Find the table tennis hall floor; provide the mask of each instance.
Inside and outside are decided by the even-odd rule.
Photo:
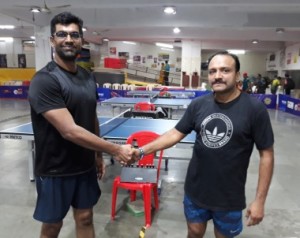
[[[269,110],[275,135],[275,169],[272,183],[266,205],[265,218],[260,225],[253,227],[244,227],[244,232],[238,237],[249,238],[300,238],[300,159],[299,155],[300,143],[300,118],[281,111]],[[27,238],[38,237],[41,224],[32,218],[36,198],[35,183],[28,180],[28,166],[26,149],[27,145],[26,141],[6,140],[0,140],[0,209],[1,213],[0,224],[0,238]],[[162,188],[160,199],[160,210],[154,213],[152,226],[146,230],[145,238],[186,238],[186,226],[182,204],[184,179],[189,160],[169,160],[169,171],[161,170]],[[128,192],[120,190],[118,196],[118,209],[117,218],[113,223],[110,219],[112,179],[120,172],[120,167],[116,162],[115,166],[110,164],[110,159],[106,158],[107,169],[105,178],[100,183],[102,195],[94,210],[94,220],[96,237],[103,238],[138,238],[140,230],[144,224],[144,217],[135,217],[127,210],[125,205],[128,197]],[[8,100],[0,99],[0,130],[30,122],[28,101],[22,100]],[[247,204],[254,198],[255,194],[258,172],[259,154],[254,150],[250,163],[246,188]],[[74,225],[71,212],[69,212],[65,220],[60,236],[62,238],[75,238]],[[99,106],[98,111],[99,115],[111,116],[111,108],[107,106]],[[206,238],[213,238],[213,225],[209,223],[207,230]],[[183,112],[175,112],[179,119]]]

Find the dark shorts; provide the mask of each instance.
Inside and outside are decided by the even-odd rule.
[[[101,191],[98,183],[97,178],[96,170],[92,169],[92,170],[86,173],[78,175],[73,176],[59,177],[36,177],[37,200],[36,205],[35,211],[33,216],[35,219],[45,223],[56,223],[62,221],[64,217],[65,217],[71,206],[77,209],[89,209],[93,207],[97,202],[101,194]]]
[[[184,205],[184,212],[188,223],[204,223],[211,219],[213,220],[215,228],[221,233],[227,237],[234,237],[241,233],[243,228],[242,219],[242,211],[215,211],[204,209],[200,207],[195,204],[185,194],[183,203]]]

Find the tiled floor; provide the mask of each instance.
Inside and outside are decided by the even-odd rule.
[[[298,183],[300,179],[300,162],[299,158],[300,138],[300,118],[280,111],[269,110],[275,134],[275,171],[266,206],[266,213],[264,221],[258,226],[244,228],[244,233],[238,237],[251,238],[293,238],[300,237],[300,191]],[[23,141],[0,140],[0,209],[1,213],[0,224],[0,238],[27,238],[38,237],[40,224],[32,218],[36,195],[34,182],[30,182],[28,178],[27,143]],[[154,218],[152,226],[146,230],[146,238],[186,238],[186,226],[182,208],[183,186],[188,160],[169,160],[169,172],[161,170],[162,190],[160,197],[160,210],[154,214]],[[107,172],[105,177],[100,183],[102,190],[102,196],[95,209],[95,217],[96,237],[103,238],[131,238],[138,237],[139,232],[144,223],[144,217],[135,217],[127,211],[125,205],[129,194],[125,191],[119,192],[117,218],[114,222],[110,221],[110,211],[112,180],[119,172],[121,167],[117,164],[110,166],[110,161],[107,157]],[[24,123],[30,122],[28,101],[10,100],[0,100],[0,130]],[[258,153],[254,151],[248,171],[247,190],[247,202],[249,203],[254,197],[256,188],[258,167]],[[60,237],[65,238],[75,237],[74,226],[71,213],[69,213],[65,220]],[[99,107],[98,112],[102,115],[111,115],[110,107]],[[206,238],[213,238],[212,224],[209,224]],[[178,112],[179,118],[182,112]]]

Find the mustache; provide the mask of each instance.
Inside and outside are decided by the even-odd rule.
[[[217,84],[221,84],[219,83],[226,84],[226,82],[224,82],[222,78],[217,78],[213,81],[215,82],[212,82],[212,85]]]

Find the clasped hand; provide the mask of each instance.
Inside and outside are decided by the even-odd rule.
[[[136,162],[140,159],[140,153],[138,149],[136,149],[130,145],[128,144],[124,145],[121,145],[119,149],[115,155],[114,156],[115,159],[120,162],[120,164],[124,165],[128,165],[132,164]]]

